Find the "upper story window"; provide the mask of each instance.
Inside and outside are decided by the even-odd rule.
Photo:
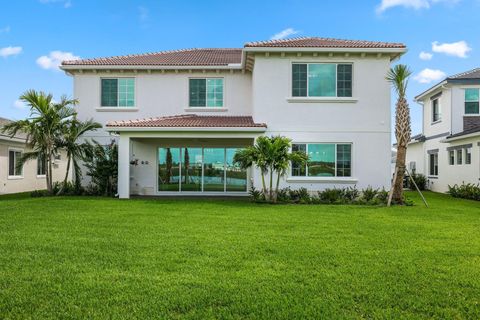
[[[305,63],[296,63],[292,65],[292,97],[352,97],[352,64]]]
[[[431,101],[432,109],[432,122],[436,122],[441,120],[441,116],[440,109],[439,100],[438,98]]]
[[[19,177],[23,176],[23,166],[20,166],[20,160],[23,154],[23,152],[18,150],[9,150],[9,168],[8,175],[11,177]]]
[[[307,153],[309,157],[309,159],[306,165],[300,165],[296,163],[292,163],[292,169],[291,176],[324,177],[351,177],[351,144],[317,143],[319,144],[292,144],[292,151],[301,151]]]
[[[223,96],[224,78],[193,78],[189,80],[189,107],[211,107],[216,108],[224,106],[223,100]]]
[[[465,114],[479,114],[479,89],[477,88],[467,88],[469,89],[465,89]]]
[[[102,78],[101,81],[101,107],[135,107],[135,82],[134,78]]]

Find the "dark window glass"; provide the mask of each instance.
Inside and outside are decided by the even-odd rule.
[[[114,107],[118,106],[118,80],[116,79],[102,79],[101,82],[101,105],[107,107],[109,106]]]
[[[347,177],[351,176],[351,145],[349,144],[338,144],[337,147],[337,176],[342,177]]]
[[[439,107],[439,103],[438,99],[436,99],[432,101],[432,122],[435,122],[440,120],[441,119]]]
[[[293,64],[292,69],[292,96],[297,97],[303,97],[307,96],[307,64]]]
[[[438,174],[438,154],[430,154],[429,157],[429,174],[433,176],[437,176]]]
[[[468,114],[478,114],[479,112],[479,102],[465,102],[465,113]]]
[[[301,164],[294,162],[292,162],[292,176],[306,176],[306,164],[301,165]],[[293,144],[292,147],[292,151],[295,152],[295,151],[300,152],[306,153],[306,145],[304,144]]]
[[[37,159],[37,175],[45,175],[46,173],[46,161],[45,157],[40,157],[38,158]]]
[[[457,164],[460,165],[461,165],[463,161],[462,157],[463,159],[463,149],[458,149],[457,152]]]
[[[18,151],[10,150],[9,153],[9,176],[22,176],[23,172],[23,166],[21,166],[20,160],[22,156],[22,152]]]
[[[352,97],[352,65],[350,64],[339,64],[337,67],[337,96],[340,97]]]
[[[205,107],[206,105],[206,79],[190,79],[189,82],[189,106],[192,107]]]
[[[471,150],[472,149],[469,148],[465,149],[466,155],[465,160],[465,164],[471,164]]]
[[[14,176],[15,174],[15,152],[13,151],[9,151],[9,176]]]
[[[450,151],[449,152],[449,165],[453,165],[455,164],[454,151],[452,150]]]

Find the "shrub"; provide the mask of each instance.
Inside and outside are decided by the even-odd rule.
[[[329,204],[334,204],[343,203],[347,202],[345,198],[345,189],[339,189],[335,188],[331,189],[328,188],[323,191],[319,191],[318,194],[319,201],[322,203]]]
[[[420,190],[426,190],[427,184],[427,179],[425,175],[421,174],[416,174],[414,171],[411,175],[412,180],[413,179]],[[408,179],[408,188],[414,190],[415,190],[415,186],[414,185],[410,179]]]
[[[96,192],[95,195],[108,196],[114,196],[117,192],[118,161],[118,149],[116,144],[113,140],[109,145],[105,146],[93,140],[94,144],[90,148],[89,152],[84,159],[84,163],[87,168],[87,175],[91,177],[93,186],[89,188],[89,192]]]
[[[49,190],[35,190],[30,193],[30,195],[33,199],[34,198],[50,196],[51,194],[47,191]]]
[[[257,202],[261,202],[265,201],[265,198],[264,193],[257,189],[252,185],[249,192],[250,197],[252,201]]]
[[[288,187],[286,188],[280,189],[277,194],[277,201],[280,202],[291,202],[290,191],[291,191],[290,187]]]
[[[370,186],[365,189],[362,190],[362,200],[366,202],[367,203],[372,203],[373,201],[376,197],[378,193],[378,189],[374,189]]]
[[[448,186],[449,190],[448,192],[452,197],[468,199],[480,201],[480,184],[474,185],[476,184],[469,183],[467,184],[463,183],[460,186],[456,184],[453,186]]]

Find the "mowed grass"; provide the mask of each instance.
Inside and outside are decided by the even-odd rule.
[[[0,319],[28,319],[57,318],[65,319],[180,318],[200,319],[223,318],[303,319],[308,318],[444,318],[480,318],[480,206],[478,202],[455,199],[445,195],[426,193],[431,208],[424,208],[418,196],[410,193],[417,206],[395,208],[351,206],[259,205],[240,200],[141,200],[121,200],[98,198],[0,198]]]

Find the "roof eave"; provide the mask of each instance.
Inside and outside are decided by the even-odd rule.
[[[479,131],[471,133],[448,138],[448,136],[444,139],[439,142],[443,143],[447,143],[456,141],[475,137],[480,136],[480,131]]]
[[[158,132],[257,132],[262,133],[266,131],[267,127],[145,127],[123,126],[111,126],[107,125],[104,130],[111,132],[132,131],[137,132],[142,131],[153,132],[157,131]]]
[[[427,96],[431,94],[437,90],[437,89],[441,89],[442,87],[448,83],[446,79],[431,87],[420,94],[416,96],[415,95],[414,101],[420,103],[421,103],[421,99],[422,100]]]

